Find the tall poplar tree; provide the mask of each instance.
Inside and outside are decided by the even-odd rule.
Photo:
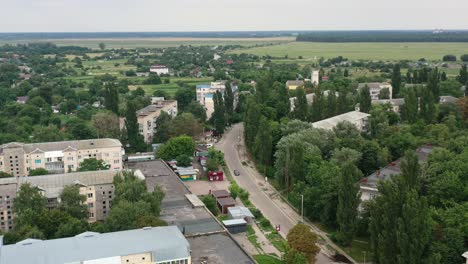
[[[231,117],[234,111],[234,97],[232,89],[231,84],[228,80],[226,83],[226,87],[225,91],[224,100],[226,111],[226,113]]]
[[[438,102],[439,101],[440,91],[439,77],[438,68],[433,68],[429,74],[427,85],[428,90],[432,93],[433,98],[432,98],[434,102]]]
[[[221,134],[224,132],[226,124],[226,109],[224,103],[223,97],[221,93],[222,92],[217,91],[213,96],[214,104],[214,108],[213,117],[212,115],[214,125],[217,132]]]
[[[118,115],[119,113],[119,97],[118,90],[116,86],[113,82],[110,82],[104,85],[104,104],[106,108],[107,109],[113,112]]]
[[[434,122],[435,118],[435,112],[436,110],[434,101],[434,97],[432,93],[429,89],[424,89],[420,101],[420,116],[425,122],[429,124]]]
[[[306,121],[307,120],[308,112],[308,106],[305,92],[303,88],[297,88],[296,91],[296,96],[295,105],[293,113],[294,118],[299,120]]]
[[[416,122],[418,117],[418,99],[416,95],[416,93],[414,89],[409,89],[405,96],[405,103],[402,107],[402,116],[403,120],[408,121],[406,122],[412,123]]]
[[[458,81],[463,85],[467,84],[468,80],[468,74],[467,65],[465,64],[464,63],[461,69],[460,68],[459,74],[457,78]]]
[[[127,138],[129,146],[128,149],[131,152],[146,151],[146,145],[143,137],[139,132],[139,126],[136,113],[137,109],[135,101],[129,100],[127,102],[127,110],[126,114],[125,125],[127,133]]]
[[[393,97],[397,97],[400,91],[401,85],[401,75],[400,64],[396,63],[393,68],[391,82],[393,90],[392,95],[393,93]]]
[[[272,156],[272,148],[273,150],[272,142],[272,138],[270,125],[268,120],[262,115],[259,122],[258,131],[255,139],[254,152],[256,157],[258,161],[265,165],[270,165]]]
[[[329,118],[337,115],[337,101],[336,94],[335,90],[330,90],[327,96],[326,115],[327,118]]]
[[[247,104],[246,111],[244,119],[244,133],[246,144],[249,148],[252,148],[258,128],[258,122],[260,118],[260,107],[256,101],[251,97],[250,96],[247,100]]]
[[[325,104],[325,99],[323,93],[320,88],[317,88],[315,92],[315,96],[311,107],[311,116],[310,120],[313,122],[319,121],[325,118],[326,113]]]
[[[359,95],[360,111],[365,113],[369,113],[371,108],[371,104],[372,100],[370,94],[369,88],[366,84],[360,91]]]

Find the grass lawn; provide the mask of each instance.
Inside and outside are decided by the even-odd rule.
[[[352,242],[351,247],[341,247],[342,249],[357,261],[360,262],[364,262],[364,256],[366,262],[372,261],[372,257],[369,255],[371,254],[370,250],[370,243],[369,239],[365,238],[357,238]]]
[[[273,244],[273,246],[281,252],[283,253],[286,252],[286,248],[287,242],[282,236],[275,232],[274,234],[273,232],[266,235],[267,239]]]
[[[425,58],[429,60],[441,60],[444,54],[453,54],[458,57],[463,54],[468,54],[468,43],[329,43],[307,42],[290,42],[285,44],[236,50],[232,53],[248,53],[263,56],[268,55],[276,57],[283,57],[287,55],[287,59],[280,59],[283,63],[302,56],[303,60],[296,60],[293,62],[299,62],[303,61],[310,62],[317,60],[321,57],[327,58],[341,56],[354,60],[362,59],[371,60],[401,60],[405,59],[416,60],[421,58]]]
[[[144,89],[146,94],[150,94],[151,95],[157,90],[161,90],[166,91],[169,95],[173,96],[176,92],[179,87],[177,83],[178,82],[182,82],[191,86],[194,86],[198,84],[206,83],[210,83],[212,80],[212,78],[193,78],[187,77],[189,78],[168,78],[170,79],[170,83],[169,84],[149,85],[136,85]]]
[[[283,262],[281,260],[269,255],[253,255],[254,259],[260,264],[282,264]]]

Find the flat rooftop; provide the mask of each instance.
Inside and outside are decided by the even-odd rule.
[[[15,142],[5,144],[0,146],[0,154],[2,149],[9,148],[22,147],[26,153],[37,152],[62,151],[68,149],[72,150],[87,149],[105,148],[112,147],[122,147],[121,142],[117,139],[105,138],[100,139],[93,139],[83,140],[65,141],[53,142],[39,143],[35,143],[27,144]]]
[[[177,101],[171,100],[165,100],[163,101],[158,101],[157,104],[152,104],[145,107],[141,109],[136,112],[138,116],[146,116],[152,113],[159,111],[165,107],[175,103]]]
[[[337,124],[341,122],[346,121],[350,122],[354,124],[359,121],[370,116],[370,114],[365,113],[357,111],[353,111],[346,113],[333,117],[316,122],[312,123],[312,124],[314,128],[318,128],[330,130],[334,128]]]
[[[27,239],[19,242],[13,245],[5,245],[0,248],[0,263],[5,264],[16,264],[20,263],[35,264],[51,264],[80,263],[87,261],[105,258],[119,257],[133,254],[146,253],[152,253],[153,261],[158,262],[186,258],[190,255],[190,244],[177,227],[173,226],[166,226],[107,233],[86,232],[73,237],[59,239],[47,240]]]

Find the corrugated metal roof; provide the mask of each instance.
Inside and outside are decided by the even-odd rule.
[[[168,226],[166,227],[157,227],[108,233],[98,234],[90,232],[86,237],[80,235],[73,237],[59,239],[40,241],[31,240],[26,243],[21,244],[7,245],[0,247],[0,264],[16,264],[20,263],[35,264],[52,264],[79,263],[83,261],[142,253],[152,253],[154,262],[168,261],[176,259],[182,259],[190,257],[190,246],[188,242],[176,226]]]
[[[40,143],[36,143],[26,144],[14,142],[6,144],[0,146],[0,148],[18,147],[22,147],[26,153],[30,153],[34,151],[43,152],[53,151],[64,150],[68,148],[77,149],[90,149],[112,147],[122,147],[121,142],[117,139],[105,138],[100,139],[79,140],[71,141],[49,142]]]
[[[233,220],[228,220],[222,221],[225,226],[240,225],[247,224],[247,222],[243,219],[231,219]]]
[[[369,114],[356,111],[350,111],[352,112],[345,113],[337,116],[312,123],[313,127],[318,128],[326,129],[330,130],[334,128],[337,124],[341,122],[346,121],[350,122],[354,124],[358,121],[368,117],[370,116]]]
[[[241,218],[249,217],[250,218],[254,218],[254,216],[248,208],[240,206],[235,206],[237,207],[229,207],[228,210],[229,215],[236,219]]]

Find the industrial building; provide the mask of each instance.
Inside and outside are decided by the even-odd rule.
[[[333,117],[316,122],[312,123],[313,127],[327,130],[331,130],[336,127],[339,123],[344,122],[348,122],[356,126],[357,129],[362,132],[367,132],[369,128],[369,120],[370,114],[364,113],[357,111],[352,111],[347,113],[346,113]]]
[[[141,229],[107,233],[86,232],[72,237],[49,240],[27,239],[12,245],[4,245],[0,247],[0,264],[16,264],[20,263],[29,264],[118,264],[126,263],[141,264],[157,263],[155,264],[191,264],[191,247],[187,240],[176,226],[166,226],[164,227],[149,227]]]

